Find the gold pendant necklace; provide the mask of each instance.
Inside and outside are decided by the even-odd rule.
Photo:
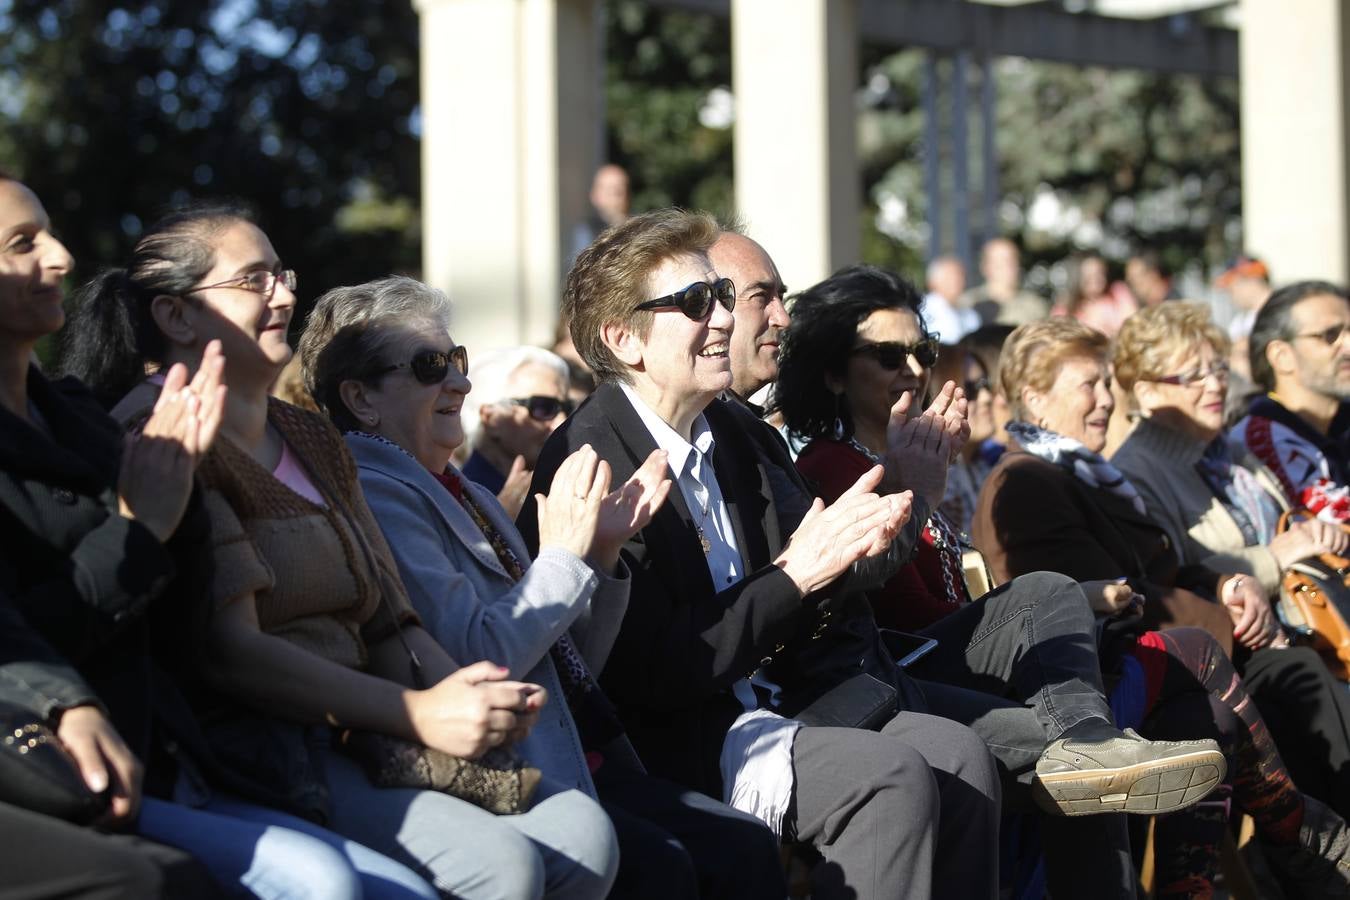
[[[707,522],[710,503],[710,494],[708,498],[700,504],[700,521],[695,526],[702,550],[705,555],[709,555],[712,548],[712,544],[702,525]]]

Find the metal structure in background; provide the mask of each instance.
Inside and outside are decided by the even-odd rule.
[[[1239,66],[1237,30],[1207,22],[1237,8],[1237,0],[1080,0],[1076,3],[1014,0],[858,0],[857,31],[869,43],[886,48],[927,48],[921,97],[925,116],[923,161],[929,225],[928,258],[953,252],[973,274],[979,245],[997,234],[1000,198],[995,132],[996,82],[990,75],[995,56],[1015,56],[1087,66],[1140,69],[1164,73],[1237,78]],[[729,18],[733,0],[650,0],[655,5]],[[971,72],[979,72],[978,184],[971,177]],[[979,216],[971,216],[972,197],[978,198]]]

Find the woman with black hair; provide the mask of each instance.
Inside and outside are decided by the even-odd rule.
[[[210,617],[201,674],[224,701],[212,713],[210,734],[219,754],[276,790],[276,804],[310,817],[415,869],[446,895],[593,898],[606,894],[617,866],[614,833],[603,811],[588,796],[542,781],[531,808],[519,815],[497,816],[445,792],[374,786],[360,764],[338,748],[343,729],[356,729],[470,760],[525,737],[547,697],[540,687],[507,680],[507,671],[487,661],[460,668],[420,626],[383,537],[364,500],[350,453],[326,418],[268,397],[270,387],[293,354],[285,336],[295,304],[296,274],[284,267],[266,235],[240,209],[216,206],[178,212],[146,230],[125,268],[105,272],[80,294],[65,343],[65,365],[112,396],[127,391],[113,415],[134,424],[158,401],[162,373],[180,365],[194,371],[205,364],[205,347],[216,341],[223,346],[230,391],[217,441],[197,472],[211,526]],[[368,761],[383,773],[398,775],[399,761],[388,754]]]

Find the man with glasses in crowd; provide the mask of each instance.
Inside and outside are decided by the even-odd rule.
[[[543,443],[573,410],[573,402],[568,398],[569,374],[566,362],[550,351],[529,345],[488,352],[475,360],[471,378],[473,386],[465,402],[462,417],[471,454],[462,469],[465,476],[497,494],[504,507],[514,515],[518,511]]]
[[[1291,503],[1308,508],[1327,521],[1350,521],[1350,404],[1350,297],[1344,288],[1323,281],[1302,281],[1276,291],[1257,314],[1250,340],[1250,358],[1253,380],[1266,393],[1253,399],[1247,416],[1233,429],[1231,440],[1245,445],[1278,477]]]

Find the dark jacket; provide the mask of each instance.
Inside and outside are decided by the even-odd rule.
[[[1066,469],[1020,450],[1009,450],[1000,460],[983,485],[972,527],[973,543],[984,555],[997,583],[1038,570],[1059,572],[1081,582],[1124,577],[1146,598],[1144,621],[1149,627],[1191,625],[1205,628],[1231,653],[1233,627],[1226,610],[1212,601],[1218,590],[1219,574],[1201,566],[1181,566],[1164,529],[1128,501],[1105,490],[1087,485]]]
[[[51,718],[65,708],[95,702],[103,706],[123,738],[147,767],[147,791],[167,795],[184,757],[215,773],[211,753],[177,685],[194,683],[192,667],[206,612],[202,579],[210,575],[199,549],[205,545],[208,525],[195,499],[173,539],[166,546],[141,524],[119,515],[117,489],[122,433],[83,386],[72,378],[50,383],[34,368],[29,371],[29,397],[51,436],[0,408],[0,649],[0,693]],[[226,776],[224,787],[241,787]]]
[[[893,672],[875,629],[821,631],[821,626],[833,619],[831,598],[821,593],[803,598],[790,578],[772,563],[788,537],[775,503],[770,475],[740,417],[723,402],[713,402],[704,413],[717,444],[713,461],[748,575],[724,591],[715,590],[690,512],[677,488],[672,490],[650,525],[629,541],[622,552],[633,578],[628,611],[600,682],[616,705],[643,762],[655,773],[718,797],[721,793],[719,758],[726,732],[742,710],[729,688],[768,661],[770,677],[785,688],[783,711],[788,713],[861,667]],[[531,493],[546,492],[556,470],[569,454],[588,442],[611,467],[614,485],[624,482],[657,446],[620,387],[605,383],[548,439],[536,467]],[[527,501],[517,525],[533,551],[539,546],[535,505]],[[840,652],[812,654],[809,668],[801,664],[803,651],[837,643]]]

